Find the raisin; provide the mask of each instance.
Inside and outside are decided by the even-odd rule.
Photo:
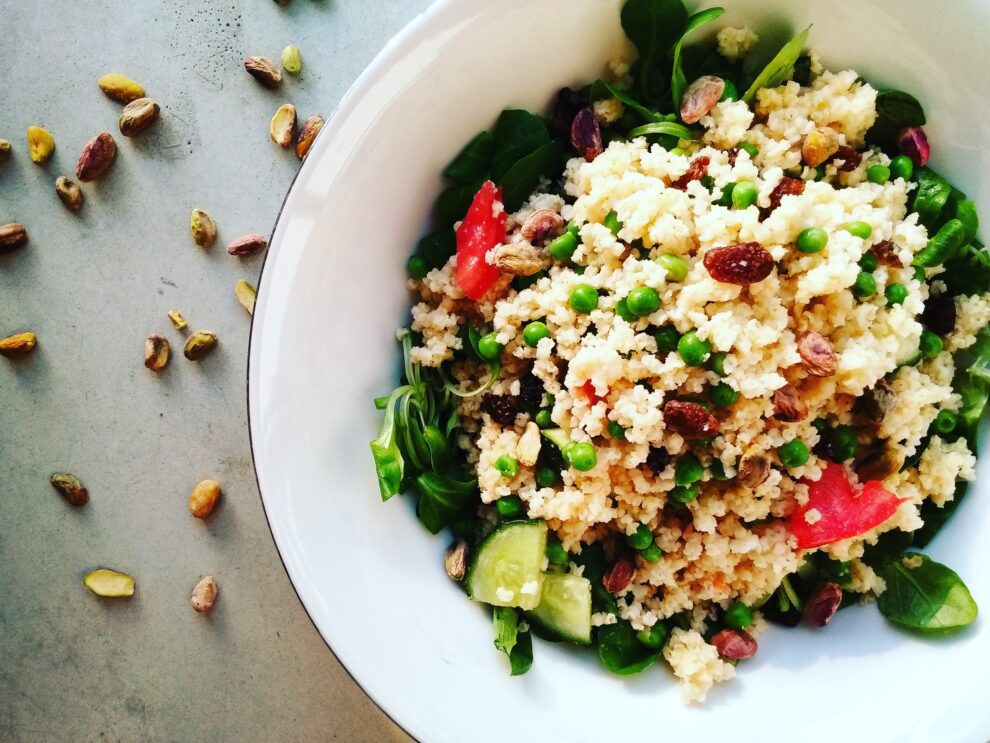
[[[666,469],[672,461],[672,457],[664,447],[651,447],[646,460],[646,465],[653,473],[658,475]]]
[[[780,206],[784,196],[791,195],[798,195],[802,194],[805,188],[805,182],[802,180],[784,176],[772,191],[769,197],[770,202],[770,206],[760,210],[760,221],[765,220],[767,216]]]
[[[603,150],[603,144],[600,126],[591,108],[586,107],[577,112],[572,123],[570,133],[570,141],[575,150],[588,161],[594,160]]]
[[[773,271],[774,263],[772,255],[757,242],[749,242],[733,246],[711,249],[704,255],[703,262],[710,275],[717,281],[744,286],[762,281]]]
[[[563,87],[557,94],[553,107],[551,121],[553,128],[559,135],[570,136],[572,123],[578,111],[589,106],[589,101],[585,95],[568,87]]]
[[[700,439],[713,437],[718,431],[718,422],[716,418],[698,403],[687,401],[670,400],[663,405],[663,417],[667,428],[687,439]]]
[[[515,398],[508,396],[493,394],[487,394],[483,399],[481,403],[481,410],[489,415],[495,422],[505,426],[509,426],[514,425],[515,419],[518,412],[518,405]]]
[[[706,156],[693,158],[689,164],[688,170],[681,176],[670,184],[670,187],[679,190],[685,190],[690,182],[701,179],[706,173],[711,160]]]
[[[733,147],[726,151],[728,162],[730,166],[735,166],[737,158],[741,150],[737,147]]]
[[[956,307],[953,297],[947,294],[939,294],[929,297],[921,316],[921,322],[930,330],[940,336],[945,336],[952,332],[956,323]]]
[[[898,256],[898,246],[893,242],[889,240],[884,240],[872,246],[871,250],[877,258],[878,263],[893,267],[902,268],[903,264]]]
[[[848,146],[840,146],[830,160],[832,162],[842,161],[836,168],[841,172],[850,172],[856,169],[861,164],[863,157],[861,153]]]
[[[628,555],[622,555],[613,562],[607,569],[603,577],[603,584],[606,590],[613,594],[618,594],[624,591],[630,585],[635,569],[635,564],[632,558]]]
[[[524,410],[532,412],[542,407],[545,393],[543,382],[530,371],[520,378],[520,391],[518,397],[519,406]]]

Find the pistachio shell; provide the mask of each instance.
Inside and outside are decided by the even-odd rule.
[[[189,336],[184,347],[184,354],[187,359],[192,360],[200,360],[213,351],[218,343],[218,338],[216,334],[210,331],[198,331]]]

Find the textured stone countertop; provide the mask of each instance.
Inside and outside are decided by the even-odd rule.
[[[313,113],[327,115],[374,54],[429,0],[294,0],[284,8],[271,0],[51,0],[0,0],[0,137],[13,142],[13,156],[0,165],[0,223],[22,222],[31,236],[27,248],[0,257],[0,338],[24,329],[38,333],[37,352],[19,362],[0,358],[0,741],[174,740],[179,741],[386,741],[407,739],[354,683],[317,634],[293,591],[271,538],[256,487],[248,442],[245,383],[249,318],[233,296],[238,278],[255,283],[262,260],[228,257],[224,244],[247,232],[268,234],[298,165],[297,157],[269,141],[268,121],[279,104],[292,101],[303,119]],[[103,129],[114,133],[119,149],[116,163],[103,180],[84,186],[86,205],[73,215],[55,198],[54,179],[72,173],[83,144]],[[120,137],[116,124],[121,106],[103,95],[95,81],[106,72],[120,72],[138,80],[162,107],[162,118],[138,139]],[[259,86],[241,67],[246,54],[276,58],[290,42],[301,49],[304,70],[274,93]],[[84,573],[104,565],[135,575],[138,592],[128,600],[99,600],[80,584]],[[213,329],[221,339],[217,351],[198,364],[181,357],[182,338],[165,316],[180,308],[193,329]],[[204,477],[220,480],[225,494],[212,520],[192,519],[186,502],[192,486]],[[90,505],[72,510],[49,486],[52,471],[74,472],[90,490]],[[166,372],[157,376],[142,366],[145,337],[155,331],[170,338],[175,354]],[[191,242],[188,218],[193,207],[205,209],[218,223],[218,244],[204,252]],[[49,129],[57,143],[54,157],[43,168],[29,161],[25,132],[32,123]],[[192,611],[188,596],[201,575],[215,574],[221,593],[211,616]]]

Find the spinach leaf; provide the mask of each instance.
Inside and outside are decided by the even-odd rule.
[[[515,609],[510,607],[495,606],[493,613],[494,644],[497,649],[509,656],[517,643],[518,629],[518,615]]]
[[[810,85],[812,73],[811,72],[811,57],[807,54],[801,54],[795,62],[792,75],[792,79],[802,86],[806,86]]]
[[[494,146],[494,137],[489,131],[482,131],[469,141],[453,160],[443,169],[443,175],[456,183],[463,184],[473,183],[488,177],[491,168]]]
[[[898,529],[882,533],[875,544],[865,546],[863,561],[875,570],[879,570],[889,561],[899,556],[908,548],[913,545],[919,546],[915,540],[919,532],[906,532]],[[926,500],[926,504],[931,502]]]
[[[528,631],[517,635],[516,643],[509,656],[511,672],[510,676],[517,676],[525,674],[531,667],[533,663],[532,633]]]
[[[472,202],[475,195],[485,180],[479,180],[472,183],[452,186],[439,194],[434,205],[434,215],[439,223],[449,228],[456,222],[463,219]]]
[[[751,103],[755,97],[758,90],[767,87],[774,87],[784,82],[790,74],[802,51],[811,27],[811,25],[787,43],[758,75],[750,87],[742,96],[742,100],[747,103]]]
[[[972,244],[964,246],[955,257],[945,264],[945,272],[939,275],[938,279],[945,282],[949,293],[953,296],[979,294],[987,291],[990,287],[990,251]]]
[[[953,389],[961,396],[961,405],[959,411],[960,428],[964,432],[971,447],[975,447],[979,423],[990,397],[990,387],[984,379],[970,373],[970,369],[962,370],[957,373],[953,381]],[[978,357],[977,362],[981,361]]]
[[[897,137],[903,128],[913,126],[923,126],[927,121],[921,104],[910,94],[897,90],[886,90],[878,93],[876,100],[876,108],[877,116],[875,122],[866,135],[866,141],[890,152],[896,151]]]
[[[674,110],[678,112],[683,94],[688,84],[686,76],[682,68],[681,55],[682,46],[687,36],[700,27],[718,18],[725,13],[724,8],[714,7],[697,12],[689,18],[684,31],[674,46],[672,66],[671,91]]]
[[[453,229],[449,226],[423,237],[417,244],[416,253],[422,257],[430,268],[441,268],[456,251],[456,235]]]
[[[660,651],[646,646],[637,639],[636,633],[629,622],[623,620],[614,624],[598,627],[597,634],[598,654],[602,663],[610,672],[620,675],[631,675],[640,672],[653,665],[660,655]]]
[[[646,100],[655,99],[657,92],[651,78],[660,72],[660,67],[667,52],[681,35],[688,19],[688,14],[681,0],[627,0],[621,9],[620,20],[624,32],[637,49],[639,57],[635,70],[638,74],[639,85],[641,93]]]
[[[519,209],[537,186],[541,178],[551,179],[560,175],[563,171],[564,142],[560,139],[555,139],[541,146],[527,156],[521,158],[506,171],[499,182],[503,190],[503,202],[506,210],[511,213]]]
[[[928,168],[920,168],[916,173],[916,179],[918,186],[912,205],[912,210],[919,214],[919,222],[931,231],[946,205],[953,188],[947,181],[934,171]]]
[[[435,471],[441,470],[449,463],[450,457],[450,452],[448,448],[447,439],[436,425],[428,424],[422,429],[422,438],[426,445],[428,453],[428,462],[430,467]]]
[[[969,482],[962,480],[957,482],[953,499],[945,504],[940,508],[930,500],[925,500],[920,509],[920,516],[924,522],[923,526],[913,533],[913,539],[910,545],[919,548],[925,548],[947,523],[965,497],[968,490]]]
[[[954,202],[953,219],[957,220],[963,225],[964,231],[964,244],[973,241],[976,237],[979,227],[979,219],[976,206],[974,202],[967,199]]]
[[[379,435],[371,444],[382,500],[386,501],[400,491],[404,473],[404,460],[398,446],[398,440],[395,409],[399,400],[411,392],[411,387],[403,386],[395,390],[386,402],[385,413]]]
[[[965,584],[955,572],[919,553],[907,553],[899,559],[889,562],[880,573],[888,587],[877,599],[878,608],[887,619],[906,628],[923,633],[934,634],[946,633],[958,630],[972,623],[977,618],[978,608]]]
[[[420,495],[417,509],[417,513],[421,521],[431,533],[436,534],[446,527],[470,505],[477,490],[477,480],[461,481],[429,470],[416,477],[416,485]]]
[[[603,80],[597,80],[591,87],[589,97],[593,100],[600,100],[606,97],[613,97],[621,101],[626,108],[633,111],[647,121],[652,122],[661,120],[662,116],[639,102],[628,92],[618,88]],[[600,91],[605,92],[603,96]]]
[[[912,261],[912,265],[916,267],[932,267],[941,265],[952,258],[967,241],[967,227],[958,219],[949,219],[938,231],[935,235],[930,238],[925,248],[918,252]]]
[[[572,557],[575,563],[584,567],[583,576],[592,583],[592,603],[594,611],[618,614],[618,607],[613,595],[604,588],[603,578],[606,567],[606,559],[602,543],[597,542],[590,545],[583,546],[581,554]],[[558,452],[557,447],[542,447],[541,452],[541,458],[544,454],[543,450]],[[556,453],[554,459],[560,456]],[[560,459],[560,464],[564,460]]]
[[[677,137],[679,139],[693,140],[694,136],[691,130],[682,124],[668,121],[661,121],[647,124],[637,127],[629,131],[627,136],[631,139],[639,136],[656,135],[665,135]]]
[[[491,171],[492,178],[498,183],[509,170],[521,159],[532,153],[551,140],[546,123],[540,116],[521,109],[506,109],[499,117],[494,129],[494,138]]]

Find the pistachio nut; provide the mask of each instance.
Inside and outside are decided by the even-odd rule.
[[[25,355],[33,351],[37,343],[37,339],[35,334],[31,332],[23,332],[6,337],[0,340],[0,356],[13,357]]]
[[[803,140],[801,149],[803,162],[810,167],[816,167],[822,164],[839,150],[839,141],[837,132],[830,127],[814,128]]]
[[[240,279],[235,286],[235,294],[239,303],[242,305],[249,315],[253,315],[253,313],[256,297],[256,290],[250,283],[243,279]]]
[[[191,597],[191,605],[197,612],[202,613],[209,612],[212,608],[216,600],[218,593],[218,585],[215,579],[212,575],[207,575],[198,582],[193,591]]]
[[[129,597],[133,595],[135,587],[134,578],[126,574],[104,568],[100,568],[86,575],[83,580],[84,585],[97,596],[114,598]]]
[[[282,75],[275,62],[265,57],[259,56],[249,56],[244,61],[244,66],[247,72],[253,76],[260,83],[270,89],[277,89],[281,83]]]
[[[25,228],[22,224],[16,223],[11,223],[0,225],[0,254],[10,252],[25,245],[28,241],[28,236]]]
[[[301,71],[301,55],[299,49],[293,45],[288,45],[283,50],[281,54],[281,63],[284,70],[288,73],[294,75],[298,75]]]
[[[121,103],[127,104],[145,96],[145,92],[143,86],[121,74],[115,73],[108,73],[99,78],[98,85],[105,94],[112,99]]]
[[[447,575],[454,581],[462,581],[466,573],[469,560],[470,547],[464,539],[458,539],[445,550],[444,557],[444,564]]]
[[[291,146],[295,135],[296,121],[296,108],[291,104],[284,104],[277,109],[270,122],[270,135],[273,142],[286,149]]]
[[[50,483],[57,492],[63,496],[70,505],[75,506],[82,506],[89,502],[89,497],[88,492],[79,479],[73,475],[68,473],[54,473],[50,475]]]
[[[115,141],[109,132],[102,132],[96,136],[85,145],[76,166],[76,174],[79,180],[86,182],[95,180],[103,175],[114,162],[117,150]]]
[[[210,331],[198,331],[189,336],[184,347],[184,354],[187,359],[192,360],[199,360],[205,357],[215,348],[218,343],[218,338],[216,334]]]
[[[10,142],[4,139],[0,139],[0,162],[1,162],[9,158],[12,150],[12,146]]]
[[[228,244],[227,251],[230,255],[241,257],[247,257],[252,256],[262,251],[267,245],[265,238],[261,235],[252,233],[241,237]]]
[[[175,309],[168,311],[167,315],[176,330],[183,330],[187,327],[188,323],[179,311]]]
[[[191,214],[190,221],[190,228],[196,245],[202,248],[210,248],[215,241],[216,237],[216,225],[213,219],[204,211],[200,209],[194,209]]]
[[[546,251],[540,251],[526,243],[509,243],[496,246],[492,260],[492,264],[502,272],[517,276],[531,276],[547,266]]]
[[[28,142],[30,159],[35,163],[41,165],[48,161],[54,152],[55,144],[53,137],[48,131],[40,127],[31,125],[27,129],[27,138]]]
[[[171,353],[171,348],[167,339],[159,334],[152,334],[146,339],[144,365],[150,370],[154,372],[160,372],[166,367],[170,359]]]
[[[62,175],[56,179],[54,187],[59,198],[65,207],[74,212],[79,210],[83,204],[83,195],[79,185]]]
[[[195,517],[201,519],[206,519],[211,515],[222,492],[220,484],[214,480],[207,479],[200,482],[195,486],[189,497],[188,503],[191,514]]]
[[[314,141],[317,135],[324,125],[324,119],[319,115],[313,115],[305,121],[299,131],[295,149],[298,159],[303,159],[308,152]]]
[[[141,97],[127,104],[119,117],[118,124],[120,132],[126,137],[135,137],[151,125],[159,116],[160,108],[156,101],[146,97]]]

